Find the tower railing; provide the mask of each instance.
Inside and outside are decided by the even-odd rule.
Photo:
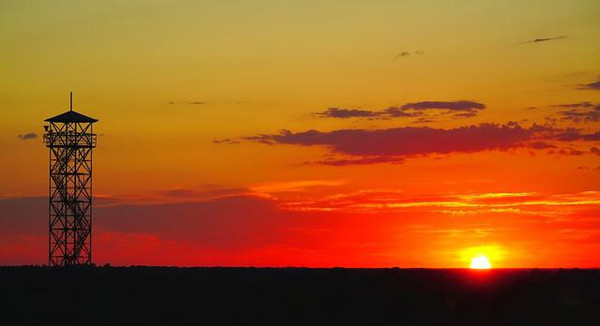
[[[43,141],[47,147],[67,147],[71,146],[80,147],[90,147],[94,148],[97,144],[97,134],[89,132],[82,133],[78,133],[74,131],[60,131],[54,132],[50,130],[44,134]]]

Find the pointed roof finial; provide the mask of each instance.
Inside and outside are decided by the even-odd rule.
[[[53,117],[44,120],[48,122],[61,123],[94,123],[99,120],[84,115],[73,110],[72,90],[70,91],[69,98],[70,103],[69,110],[63,113]]]

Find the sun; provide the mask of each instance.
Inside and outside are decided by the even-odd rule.
[[[458,261],[460,261],[459,266],[468,266],[472,269],[489,269],[494,268],[490,262],[492,262],[496,265],[504,266],[503,262],[507,254],[507,250],[499,244],[487,244],[484,245],[469,247],[462,249],[456,252],[457,253]]]
[[[471,259],[470,268],[473,269],[490,269],[491,265],[488,258],[486,256],[482,255],[477,255],[479,256],[474,257]]]

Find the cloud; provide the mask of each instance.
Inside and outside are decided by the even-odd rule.
[[[340,118],[342,119],[359,117],[360,118],[371,117],[375,117],[381,114],[368,110],[358,109],[354,109],[334,108],[330,108],[325,111],[317,114],[318,116],[330,118]]]
[[[555,154],[567,156],[581,156],[587,153],[584,151],[579,150],[571,148],[565,148],[567,149],[551,150],[547,153],[550,154]]]
[[[202,105],[207,103],[203,101],[187,101],[181,102],[175,101],[171,101],[166,104],[173,105],[179,105],[183,104],[196,105]]]
[[[535,39],[522,42],[521,44],[538,43],[552,41],[557,40],[566,39],[569,37],[567,36],[554,36],[556,37],[551,37],[537,38]]]
[[[238,144],[241,143],[237,140],[232,139],[228,138],[224,138],[226,139],[218,139],[211,141],[215,144]]]
[[[392,58],[392,60],[396,60],[410,56],[414,54],[419,56],[424,55],[425,52],[422,50],[417,50],[413,52],[403,51],[399,52],[397,55]]]
[[[18,135],[18,138],[21,140],[27,140],[36,139],[38,137],[36,133],[28,133],[24,134]]]
[[[555,148],[557,147],[553,145],[546,142],[540,141],[536,141],[529,143],[528,147],[535,149],[539,149]]]
[[[524,142],[532,140],[537,132],[543,129],[535,125],[530,128],[523,128],[515,123],[504,125],[485,123],[484,124],[468,126],[451,129],[437,129],[426,127],[408,127],[370,130],[366,129],[346,129],[323,132],[315,130],[295,133],[285,129],[278,134],[265,134],[244,138],[252,141],[270,144],[282,144],[306,146],[324,146],[329,148],[333,153],[361,157],[369,157],[379,162],[384,159],[374,157],[385,157],[395,161],[401,156],[422,155],[438,153],[442,154],[456,152],[473,152],[489,150],[504,150],[524,146]]]
[[[403,51],[399,53],[391,60],[396,60],[400,58],[409,56],[412,54],[409,52]]]
[[[302,180],[288,181],[266,182],[256,184],[249,187],[250,190],[259,193],[270,193],[293,192],[301,192],[310,189],[318,187],[334,187],[343,185],[347,183],[346,180],[338,179],[331,179],[327,180]]]
[[[389,240],[376,237],[390,222],[379,214],[365,225],[363,216],[349,216],[331,212],[304,212],[283,209],[279,201],[262,198],[241,196],[197,202],[143,205],[122,205],[107,207],[96,207],[94,213],[94,250],[95,262],[102,264],[106,262],[116,265],[145,265],[224,266],[349,266],[365,264],[365,259],[373,256]],[[43,263],[48,260],[44,255],[47,251],[47,198],[35,198],[0,200],[0,265],[17,264]],[[345,241],[331,241],[341,236]],[[363,247],[367,242],[376,246]],[[361,228],[361,232],[356,232],[357,225]]]
[[[600,90],[600,77],[598,81],[580,85],[579,89],[588,90]]]
[[[95,201],[96,207],[107,207],[123,205],[144,205],[161,203],[165,204],[170,203],[193,202],[212,200],[222,198],[246,196],[262,196],[261,194],[255,193],[245,188],[238,188],[212,184],[199,185],[198,189],[174,188],[156,191],[152,191],[147,193],[140,193],[125,195],[115,195],[95,194]]]
[[[587,141],[600,141],[600,132],[596,132],[594,133],[586,134],[582,134],[581,136],[582,138],[580,139]]]
[[[166,239],[187,241],[206,246],[229,247],[243,248],[259,245],[265,241],[275,241],[278,236],[275,230],[280,228],[282,220],[286,214],[278,214],[275,201],[263,198],[241,196],[222,198],[200,202],[153,205],[131,206],[119,206],[97,209],[96,214],[97,220],[101,229],[123,232],[134,232],[158,234]],[[274,235],[268,236],[271,231]]]
[[[553,149],[548,154],[583,155],[588,153],[572,147],[561,147],[560,143],[581,141],[585,142],[600,141],[600,131],[591,132],[571,127],[567,128],[556,128],[552,124],[540,125],[535,123],[526,128],[513,120],[505,124],[485,123],[448,129],[442,129],[423,126],[405,127],[386,129],[343,129],[328,131],[311,130],[296,132],[284,129],[276,134],[262,134],[244,137],[240,139],[274,146],[278,145],[321,146],[329,149],[330,155],[321,160],[308,161],[301,164],[318,164],[336,166],[384,163],[403,163],[408,157],[435,154],[466,153],[493,150],[506,150],[520,148],[528,148],[536,150]]]
[[[563,130],[554,130],[554,134],[548,135],[549,138],[554,139],[561,141],[579,141],[577,140],[586,141],[600,141],[600,132],[586,133],[582,133],[581,130],[574,128],[567,128]]]
[[[569,121],[577,123],[591,122],[595,122],[600,121],[600,104],[594,104],[590,102],[580,102],[576,103],[553,105],[556,107],[566,108],[567,110],[557,112],[558,118],[564,121]]]
[[[596,106],[590,102],[586,101],[584,102],[573,103],[563,104],[553,105],[554,107],[571,108],[588,108]]]
[[[590,153],[595,155],[599,155],[600,157],[600,148],[596,147],[591,147],[590,149]]]
[[[245,188],[234,188],[208,184],[203,186],[200,190],[195,190],[183,188],[177,188],[155,191],[144,197],[149,197],[150,202],[161,202],[166,203],[176,201],[201,201],[210,199],[245,196],[250,196],[251,194],[250,190]]]
[[[406,108],[400,107],[390,107],[382,111],[382,115],[393,118],[406,117],[418,117],[423,115],[425,113],[421,112],[408,110]]]
[[[128,234],[153,235],[168,241],[180,241],[204,247],[216,247],[229,250],[242,250],[263,245],[269,242],[276,243],[284,240],[285,234],[290,234],[282,229],[290,213],[279,210],[275,201],[263,198],[239,196],[195,202],[142,205],[120,205],[94,208],[94,224],[96,235],[105,232],[115,232]],[[47,223],[40,223],[47,214],[47,198],[25,198],[19,199],[0,200],[2,215],[0,219],[0,237],[4,235],[13,235],[30,236],[47,234]]]
[[[48,224],[41,222],[40,217],[48,216],[48,198],[7,198],[5,199],[0,199],[0,236],[5,235],[20,235],[27,236],[44,234],[47,230]]]
[[[431,254],[440,248],[459,249],[482,243],[481,236],[487,234],[506,239],[512,249],[518,245],[518,235],[528,234],[527,243],[536,242],[539,248],[546,248],[548,239],[558,237],[557,229],[579,234],[598,234],[598,226],[590,223],[599,212],[600,195],[597,191],[557,194],[526,192],[455,193],[449,194],[411,194],[399,191],[374,189],[350,193],[332,193],[316,196],[291,196],[287,200],[242,196],[215,199],[197,202],[142,205],[120,205],[94,208],[94,257],[97,264],[129,265],[276,266],[339,266],[372,267],[401,265],[417,267],[431,262]],[[0,265],[39,263],[47,262],[47,197],[0,199]],[[598,238],[594,238],[581,261],[587,263],[597,250]],[[486,218],[483,225],[481,219],[457,218],[468,214]],[[407,250],[398,251],[398,234],[402,235],[402,247]],[[574,253],[587,248],[575,245]],[[572,240],[556,238],[563,244]]]
[[[423,110],[434,109],[439,109],[451,111],[466,111],[481,110],[485,108],[485,105],[481,103],[470,101],[463,100],[461,101],[424,101],[420,102],[408,103],[402,106],[403,109]]]
[[[457,113],[452,115],[452,117],[457,118],[469,118],[474,117],[478,114],[474,111],[469,111],[467,112]]]
[[[532,192],[495,192],[448,194],[434,194],[412,195],[402,192],[381,190],[383,191],[361,191],[353,193],[339,194],[319,197],[311,200],[289,201],[284,206],[292,210],[331,211],[371,212],[398,211],[432,210],[443,209],[448,212],[462,212],[481,213],[485,211],[492,212],[498,212],[511,209],[522,213],[540,212],[539,210],[546,210],[548,215],[556,214],[559,206],[585,206],[592,207],[600,203],[600,197],[598,192],[590,191],[577,193],[559,194],[554,195]]]
[[[431,123],[436,121],[432,119],[424,117],[421,117],[414,121],[413,122],[414,124],[425,123]]]
[[[399,118],[412,118],[419,117],[418,122],[430,122],[434,121],[431,116],[425,117],[430,112],[441,112],[443,114],[451,114],[453,118],[470,118],[476,116],[479,111],[485,109],[485,105],[477,102],[463,100],[461,101],[427,101],[408,103],[401,106],[393,106],[386,109],[377,111],[360,109],[330,108],[323,112],[316,113],[317,116],[325,118],[339,118],[343,119],[352,118],[382,119]]]
[[[335,158],[327,158],[327,159],[310,162],[307,162],[307,164],[316,164],[334,166],[360,165],[383,163],[401,164],[405,161],[403,158],[399,157],[377,156],[372,157],[348,158],[337,159]]]

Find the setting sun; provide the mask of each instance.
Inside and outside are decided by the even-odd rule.
[[[505,260],[508,252],[506,248],[497,244],[492,243],[478,246],[468,247],[457,252],[457,264],[459,261],[461,266],[468,266],[472,269],[488,269],[492,268],[492,264],[489,262],[494,262],[494,267],[505,267]]]
[[[488,258],[486,256],[480,255],[481,256],[474,257],[472,258],[470,266],[471,269],[490,269],[491,265]]]

